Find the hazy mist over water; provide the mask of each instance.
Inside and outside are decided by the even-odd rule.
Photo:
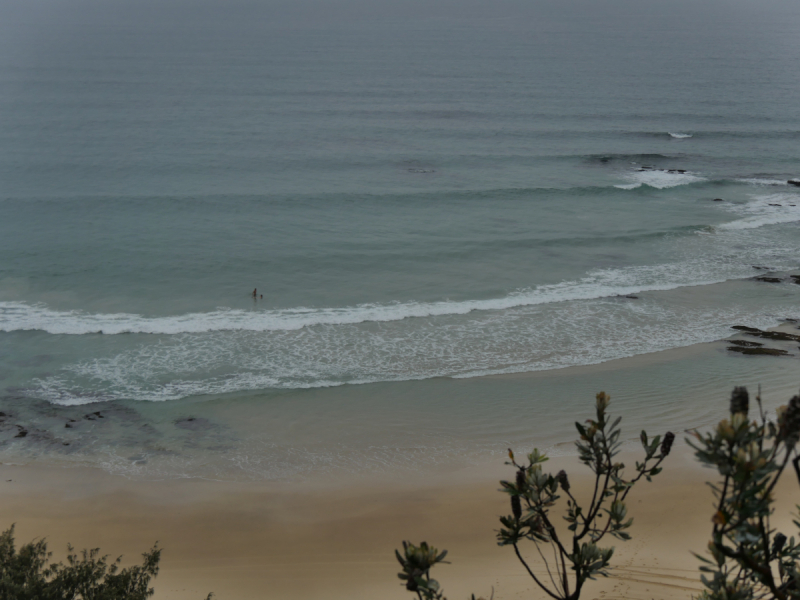
[[[784,277],[800,269],[800,189],[786,183],[800,174],[800,6],[795,2],[450,2],[0,2],[0,394],[13,409],[42,415],[46,407],[112,406],[170,423],[186,405],[225,412],[227,421],[298,419],[310,394],[324,405],[326,389],[343,421],[357,413],[384,424],[395,405],[364,400],[366,386],[348,386],[352,405],[329,389],[348,384],[377,384],[384,399],[420,382],[415,396],[434,403],[440,380],[588,365],[725,338],[733,323],[767,327],[799,315],[800,285],[753,283],[757,273]],[[465,395],[463,432],[486,417],[480,397]],[[276,397],[295,407],[277,417]],[[481,443],[491,447],[502,434],[494,429]]]

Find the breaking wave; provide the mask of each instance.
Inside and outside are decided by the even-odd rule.
[[[646,186],[658,189],[663,189],[708,181],[707,179],[698,175],[687,172],[672,172],[665,170],[657,170],[642,170],[626,174],[625,177],[630,183],[615,185],[614,188],[630,190]]]

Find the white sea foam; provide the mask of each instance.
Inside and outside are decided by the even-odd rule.
[[[759,186],[788,186],[787,180],[782,180],[767,178],[739,178],[735,180],[738,182]]]
[[[650,291],[667,290],[685,286],[720,282],[725,278],[700,279],[682,263],[596,271],[584,278],[515,292],[504,297],[481,300],[371,304],[340,308],[304,308],[258,311],[223,309],[211,312],[162,317],[146,317],[134,314],[89,314],[78,311],[54,311],[42,305],[30,305],[20,302],[0,302],[0,332],[39,330],[54,334],[82,335],[87,334],[124,334],[128,333],[165,334],[197,333],[232,330],[255,331],[289,331],[314,326],[356,324],[366,322],[389,322],[407,319],[468,314],[475,311],[498,311],[520,307],[579,300],[587,300]]]
[[[706,178],[688,172],[684,173],[671,172],[663,170],[645,170],[627,173],[624,177],[631,183],[614,185],[616,188],[629,190],[638,188],[644,185],[659,189],[664,189],[684,185],[706,181]]]
[[[754,196],[752,201],[742,204],[731,204],[723,205],[723,208],[743,217],[716,227],[720,230],[739,230],[752,229],[770,225],[775,225],[800,221],[800,193],[779,193],[760,196]]]
[[[678,139],[682,139],[693,138],[692,134],[680,133],[675,133],[669,132],[669,135],[673,138]]]
[[[377,330],[354,326],[297,331],[196,334],[176,336],[166,343],[143,343],[114,357],[83,361],[65,367],[61,373],[34,380],[28,394],[62,405],[85,404],[101,400],[130,399],[163,402],[193,396],[265,389],[292,389],[433,378],[441,376],[462,377],[543,370],[599,363],[614,359],[719,339],[730,334],[730,323],[745,323],[762,328],[776,324],[776,318],[753,312],[749,307],[736,305],[735,299],[722,303],[709,293],[707,305],[696,308],[670,307],[656,299],[635,302],[611,300],[521,308],[511,311],[450,318],[433,328],[423,323],[389,323]],[[92,390],[103,390],[101,399]]]

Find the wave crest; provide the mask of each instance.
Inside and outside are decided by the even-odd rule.
[[[641,170],[624,175],[631,183],[624,184],[620,184],[613,186],[619,189],[630,190],[646,186],[658,189],[663,189],[708,181],[707,179],[698,175],[687,172],[682,173],[665,170]]]

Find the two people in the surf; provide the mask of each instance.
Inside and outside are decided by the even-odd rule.
[[[259,298],[259,296],[257,294],[257,288],[254,288],[253,293],[252,291],[252,296],[254,300]],[[260,295],[260,299],[263,299],[263,295],[264,294]]]

